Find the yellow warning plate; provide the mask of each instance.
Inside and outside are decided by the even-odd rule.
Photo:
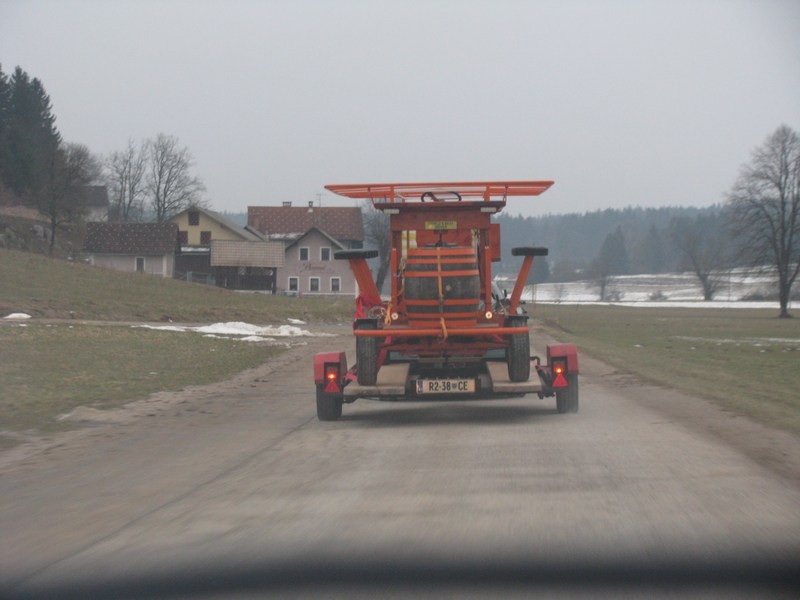
[[[457,229],[457,221],[452,220],[439,220],[435,221],[425,221],[425,230],[453,230]]]

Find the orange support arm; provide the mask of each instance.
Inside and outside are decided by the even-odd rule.
[[[509,313],[516,316],[521,297],[522,292],[527,281],[534,257],[529,255],[524,257],[510,300]]]
[[[512,294],[510,301],[510,314],[515,315],[520,302],[523,289],[528,279],[533,260],[535,256],[547,256],[548,252],[547,248],[541,247],[518,247],[511,250],[512,256],[522,256],[524,257]]]
[[[350,266],[360,290],[370,296],[376,298],[380,298],[380,294],[374,281],[369,267],[365,258],[349,258]]]
[[[380,299],[380,293],[375,283],[367,263],[367,259],[378,257],[378,250],[349,249],[351,250],[341,250],[334,253],[334,258],[338,260],[348,260],[352,271],[361,292],[376,299]]]

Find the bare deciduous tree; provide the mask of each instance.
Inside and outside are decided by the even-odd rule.
[[[681,267],[690,269],[698,279],[702,288],[704,301],[711,301],[724,282],[726,273],[724,269],[728,266],[726,240],[719,226],[718,220],[705,215],[698,215],[694,220],[684,217],[673,218],[670,224],[671,236],[676,245],[684,255],[686,263]]]
[[[112,205],[115,220],[125,222],[140,219],[144,211],[145,179],[147,163],[147,144],[143,143],[137,148],[130,138],[125,150],[113,152],[107,156],[104,162],[105,180],[111,191]]]
[[[614,275],[626,274],[628,270],[628,257],[623,232],[619,226],[615,231],[606,236],[598,256],[590,265],[589,273],[593,281],[590,285],[598,290],[600,301],[612,301],[619,298],[619,292],[610,289]]]
[[[728,196],[728,205],[731,225],[744,255],[755,264],[771,264],[776,269],[781,317],[790,317],[788,310],[791,288],[800,270],[800,136],[788,126],[782,125],[766,139],[764,143],[753,151],[751,162],[743,167],[737,180]]]
[[[148,143],[148,175],[146,187],[148,191],[153,212],[157,222],[163,222],[176,213],[190,206],[200,204],[200,195],[205,189],[200,179],[191,175],[191,168],[195,164],[189,149],[180,145],[176,137],[160,134]]]
[[[365,240],[371,246],[378,250],[379,254],[378,259],[378,268],[375,278],[377,289],[381,290],[386,277],[389,271],[390,265],[391,238],[389,225],[390,219],[388,215],[374,208],[370,201],[364,203],[362,211],[364,228]]]
[[[50,227],[50,256],[53,254],[57,231],[60,225],[73,222],[82,217],[85,211],[85,190],[86,186],[99,179],[101,171],[99,161],[92,155],[87,147],[79,144],[54,145],[49,155],[49,161],[44,183],[36,198],[38,210],[49,217]]]

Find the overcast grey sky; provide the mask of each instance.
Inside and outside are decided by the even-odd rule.
[[[322,188],[327,183],[507,179],[554,179],[557,185],[537,199],[515,199],[508,212],[532,215],[630,206],[709,205],[721,201],[753,148],[782,123],[800,130],[800,1],[794,0],[401,1],[331,1],[0,0],[0,62],[6,74],[18,65],[43,82],[52,99],[58,127],[66,141],[84,143],[98,155],[125,147],[128,138],[143,139],[161,132],[176,136],[190,149],[214,210],[244,210],[249,205],[275,205],[288,199],[301,204],[321,196],[323,203],[342,204]]]

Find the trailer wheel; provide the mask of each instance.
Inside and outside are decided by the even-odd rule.
[[[510,381],[515,382],[520,382],[527,381],[530,376],[530,346],[529,331],[521,334],[514,334],[510,336],[510,342],[507,355],[508,373]],[[525,319],[513,318],[508,319],[508,326],[512,327],[523,326],[525,323]]]
[[[357,380],[360,385],[376,385],[378,366],[378,337],[363,337],[356,337],[356,352]],[[363,324],[358,329],[376,329],[370,324]]]
[[[326,393],[322,384],[316,384],[316,391],[317,416],[320,421],[334,421],[339,419],[342,414],[342,397],[334,394]]]
[[[579,398],[578,375],[573,373],[565,376],[568,384],[567,388],[559,388],[556,392],[556,399],[557,409],[559,413],[577,413],[579,409]]]

